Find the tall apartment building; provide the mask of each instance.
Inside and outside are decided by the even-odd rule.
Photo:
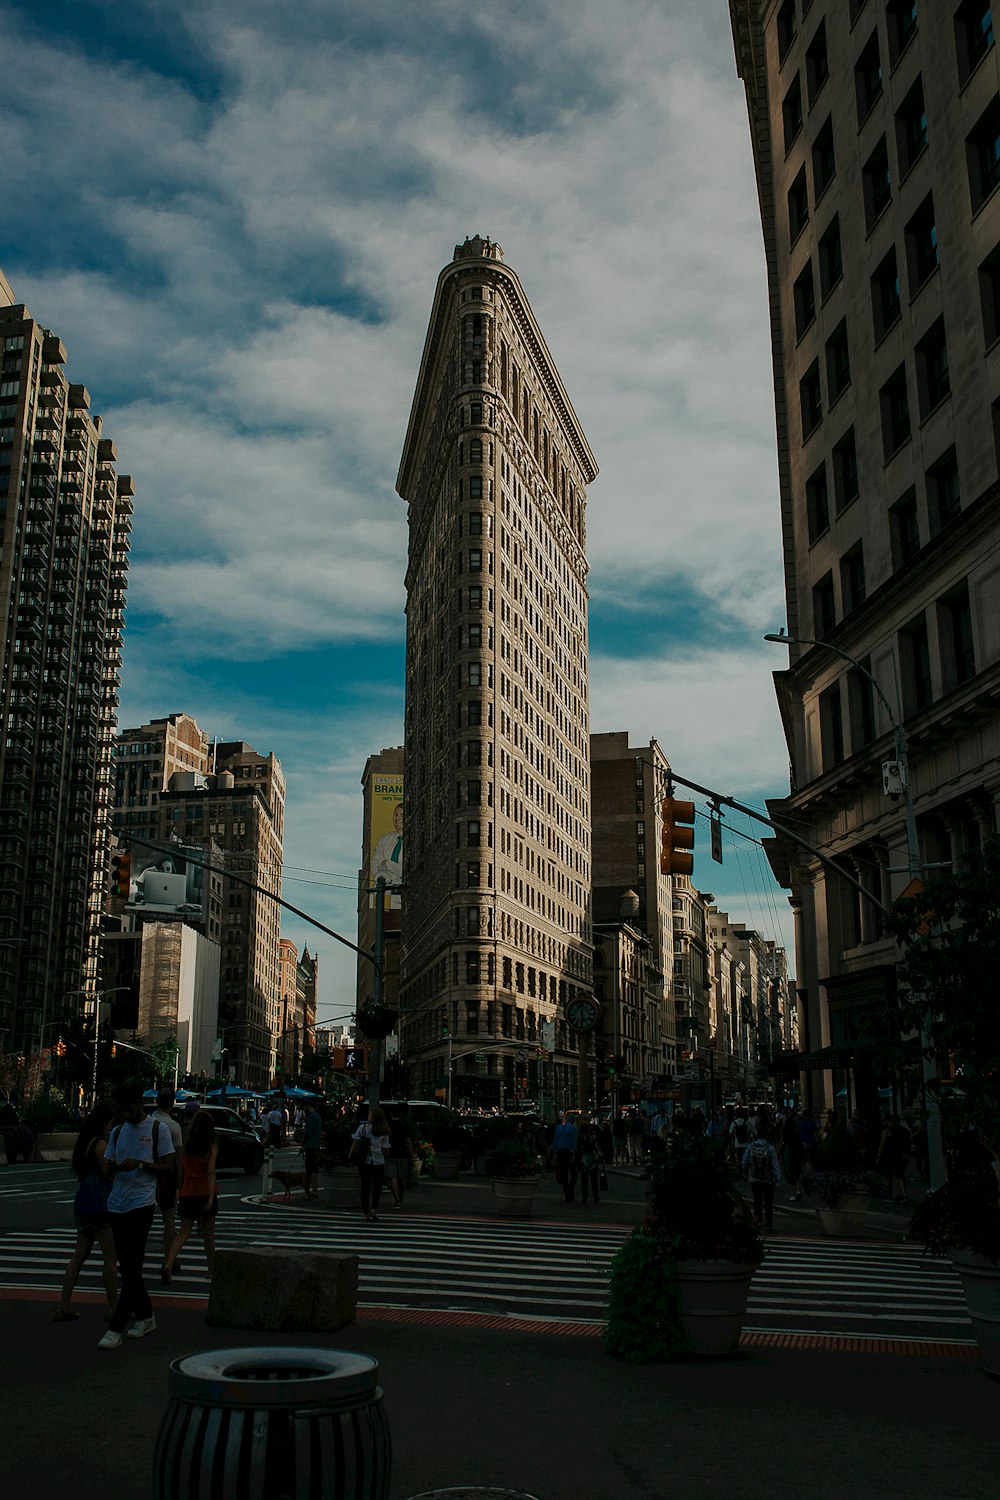
[[[633,890],[637,898],[633,922],[646,936],[651,946],[649,961],[651,972],[659,975],[659,1002],[644,1021],[645,1037],[628,1072],[643,1079],[674,1074],[678,1056],[678,1029],[683,1039],[694,999],[703,1004],[702,991],[674,981],[674,949],[673,878],[660,872],[662,820],[661,809],[668,782],[669,761],[656,740],[644,746],[630,746],[628,731],[590,735],[593,848],[593,895],[595,923],[616,923],[624,895]],[[630,1056],[628,1046],[611,1049],[619,1055]],[[605,1015],[604,1030],[609,1029],[613,1017]]]
[[[769,282],[788,632],[803,641],[775,678],[791,763],[791,795],[772,807],[882,903],[892,900],[910,878],[902,798],[883,789],[883,763],[895,760],[891,714],[906,725],[910,780],[921,859],[960,867],[965,853],[996,830],[1000,784],[1000,523],[997,446],[1000,416],[1000,69],[989,0],[730,0],[738,69],[746,87]],[[824,864],[779,836],[771,859],[795,906],[803,1045],[831,1067],[805,1075],[830,1105],[848,1067],[860,1098],[875,1099],[875,1084],[849,1038],[870,1034],[867,1014],[893,991],[895,951],[882,937],[879,907]]]
[[[406,886],[401,910],[401,1047],[418,1093],[443,1084],[451,1050],[458,1097],[503,1105],[524,1093],[575,1099],[579,1042],[565,1021],[568,1001],[592,993],[587,601],[585,503],[597,466],[519,280],[494,243],[478,236],[459,245],[438,281],[396,487],[409,509],[405,747]]]
[[[28,1054],[53,1040],[55,1027],[88,1008],[95,1014],[101,915],[108,876],[112,738],[115,724],[134,488],[130,477],[116,473],[117,449],[90,408],[87,387],[69,382],[65,372],[66,350],[58,337],[34,320],[0,273],[0,691],[4,728],[0,744],[0,1049]]]
[[[276,1043],[283,1027],[280,958],[280,906],[227,876],[232,873],[281,896],[285,779],[275,754],[262,755],[244,741],[222,741],[211,745],[190,715],[175,714],[123,732],[118,740],[115,827],[124,845],[131,837],[191,846],[218,844],[225,864],[220,912],[210,907],[207,931],[222,947],[218,1018],[229,1066],[235,1067],[240,1084],[257,1087],[273,1082]],[[152,857],[137,844],[133,863]]]

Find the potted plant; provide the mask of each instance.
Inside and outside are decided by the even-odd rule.
[[[847,1236],[863,1234],[871,1193],[880,1179],[866,1167],[860,1151],[847,1128],[841,1125],[830,1130],[820,1143],[817,1169],[803,1173],[801,1184],[803,1192],[820,1200],[816,1212],[823,1232],[829,1236]]]
[[[517,1135],[509,1135],[497,1141],[486,1155],[486,1170],[491,1177],[497,1212],[509,1216],[524,1216],[530,1214],[540,1177],[538,1158],[532,1143]]]
[[[745,1201],[736,1190],[736,1171],[726,1159],[724,1140],[683,1134],[674,1136],[671,1149],[649,1163],[648,1214],[617,1253],[612,1263],[608,1319],[604,1331],[605,1347],[612,1354],[638,1363],[694,1355],[727,1355],[737,1350],[752,1276],[763,1255],[763,1239]]]
[[[922,1036],[921,1068],[929,1061],[935,1075],[939,1058],[948,1058],[955,1082],[947,1084],[931,1081],[927,1090],[943,1113],[949,1159],[947,1182],[936,1187],[913,1212],[910,1233],[933,1254],[949,1254],[959,1274],[987,1373],[1000,1377],[1000,1211],[997,1181],[984,1140],[995,1141],[1000,1071],[1000,1008],[996,1003],[996,966],[1000,958],[1000,839],[992,836],[980,850],[966,853],[960,869],[929,881],[912,899],[897,902],[887,921],[901,949],[900,1030]],[[931,1144],[932,1172],[936,1152]]]
[[[398,1010],[385,1006],[375,1006],[368,1001],[356,1010],[356,1023],[359,1030],[370,1040],[383,1039],[389,1036],[395,1028],[399,1015]]]

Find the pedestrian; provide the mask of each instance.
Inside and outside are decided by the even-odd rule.
[[[575,1190],[577,1173],[576,1156],[578,1141],[578,1130],[573,1122],[563,1117],[555,1129],[553,1136],[552,1147],[556,1160],[556,1176],[564,1191],[564,1198],[567,1203],[575,1201]]]
[[[143,1262],[155,1211],[157,1173],[161,1170],[174,1170],[172,1137],[165,1131],[161,1140],[159,1125],[143,1114],[141,1088],[128,1084],[119,1091],[118,1102],[125,1121],[111,1132],[103,1157],[112,1179],[108,1208],[122,1285],[109,1327],[97,1347],[105,1349],[121,1348],[127,1327],[129,1338],[142,1338],[156,1329],[149,1293],[143,1279]]]
[[[735,1113],[730,1130],[731,1149],[737,1168],[741,1167],[743,1156],[751,1137],[750,1123],[746,1109],[741,1105]]]
[[[210,1280],[214,1270],[215,1228],[218,1211],[218,1192],[216,1178],[218,1151],[214,1118],[207,1109],[201,1109],[193,1117],[185,1133],[178,1209],[180,1218],[180,1228],[161,1269],[161,1282],[168,1285],[177,1266],[177,1256],[196,1225],[200,1225]]]
[[[799,1137],[804,1150],[805,1160],[812,1166],[816,1165],[818,1155],[819,1129],[810,1107],[806,1106],[803,1110],[802,1114],[797,1123]]]
[[[305,1191],[307,1199],[317,1200],[319,1196],[318,1183],[319,1155],[322,1143],[322,1119],[316,1106],[313,1102],[304,1116],[301,1137],[304,1161],[305,1181]]]
[[[356,1165],[359,1172],[362,1213],[365,1221],[377,1221],[377,1210],[384,1182],[385,1154],[390,1142],[388,1120],[380,1107],[376,1106],[371,1110],[369,1118],[361,1122],[354,1134],[348,1160]]]
[[[172,1115],[176,1097],[174,1089],[164,1085],[157,1092],[155,1108],[151,1115],[151,1121],[158,1122],[160,1138],[167,1133],[172,1141],[174,1169],[171,1173],[165,1169],[156,1175],[156,1199],[162,1222],[163,1258],[165,1260],[174,1242],[176,1231],[176,1208],[182,1149],[182,1133],[180,1124]]]
[[[627,1164],[628,1155],[627,1136],[627,1123],[624,1115],[620,1112],[613,1121],[611,1128],[613,1144],[613,1161],[615,1166],[623,1166]]]
[[[81,1270],[96,1242],[100,1245],[103,1259],[102,1274],[107,1300],[106,1321],[110,1319],[117,1299],[117,1272],[113,1239],[107,1205],[112,1180],[103,1160],[108,1137],[116,1113],[110,1104],[97,1104],[80,1127],[73,1151],[71,1165],[79,1184],[74,1200],[74,1215],[77,1234],[76,1246],[64,1276],[60,1300],[51,1315],[54,1322],[76,1321],[78,1313],[70,1308],[70,1300]]]
[[[395,1207],[402,1208],[404,1195],[411,1171],[415,1173],[419,1166],[412,1129],[399,1107],[387,1111],[389,1126],[389,1145],[385,1163],[385,1175]]]
[[[628,1165],[639,1166],[643,1165],[643,1144],[644,1130],[642,1116],[636,1108],[629,1111],[627,1126]]]
[[[784,1116],[778,1140],[783,1177],[792,1191],[793,1201],[802,1201],[801,1177],[805,1161],[805,1150],[798,1129],[798,1123],[794,1110],[789,1110]]]
[[[282,1146],[286,1121],[284,1113],[276,1101],[267,1117],[269,1132],[269,1143],[272,1149],[278,1149]]]
[[[753,1212],[756,1223],[770,1233],[773,1229],[774,1188],[782,1182],[781,1171],[777,1155],[766,1128],[761,1129],[758,1120],[758,1129],[753,1141],[748,1145],[744,1153],[742,1166],[744,1175],[750,1183],[753,1199]]]
[[[588,1189],[595,1204],[599,1203],[599,1179],[601,1160],[595,1132],[592,1125],[584,1125],[578,1132],[576,1155],[577,1172],[581,1190],[581,1200],[585,1205],[588,1201]]]

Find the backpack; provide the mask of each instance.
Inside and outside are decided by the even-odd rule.
[[[748,1175],[749,1180],[757,1182],[772,1182],[773,1178],[770,1151],[767,1143],[757,1139],[750,1148],[750,1155]]]
[[[749,1138],[749,1130],[747,1121],[745,1117],[734,1119],[731,1129],[737,1144],[744,1147],[747,1143]]]

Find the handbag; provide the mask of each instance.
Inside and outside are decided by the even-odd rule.
[[[349,1159],[357,1166],[363,1166],[368,1162],[371,1146],[369,1134],[365,1134],[355,1139],[349,1153]]]
[[[599,1174],[599,1184],[601,1191],[608,1191],[608,1178],[606,1170],[602,1167]]]

